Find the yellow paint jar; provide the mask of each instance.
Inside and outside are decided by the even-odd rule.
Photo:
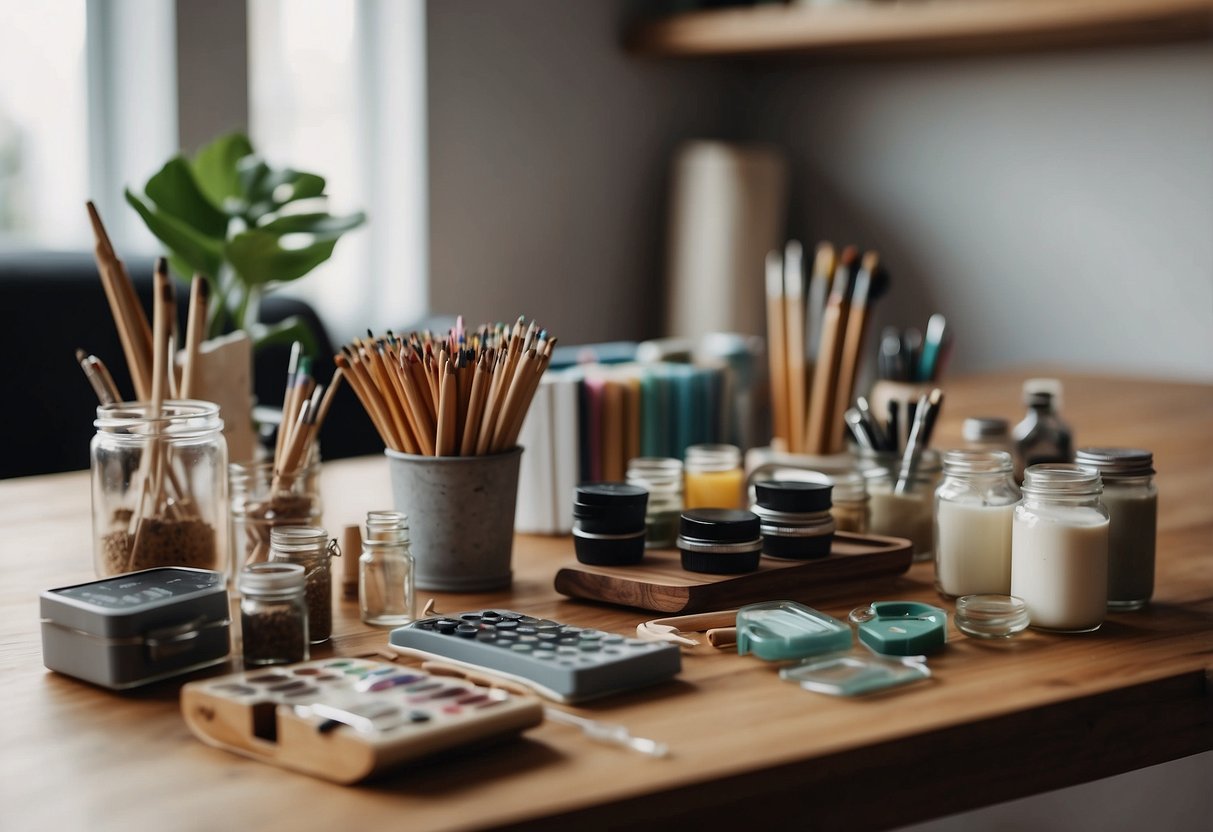
[[[684,503],[685,509],[708,508],[724,508],[737,509],[745,507],[744,492],[744,475],[740,448],[724,444],[706,444],[687,447],[685,462]]]

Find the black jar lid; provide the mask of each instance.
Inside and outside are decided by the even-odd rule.
[[[809,513],[826,511],[831,508],[832,484],[798,481],[784,481],[768,480],[754,483],[757,504],[763,508],[786,513]]]
[[[648,490],[642,487],[620,482],[600,482],[598,483],[584,483],[577,486],[575,492],[575,502],[585,505],[599,505],[622,506],[639,505],[647,503]]]
[[[748,510],[710,508],[690,510],[682,513],[680,523],[680,535],[689,539],[722,543],[747,542],[761,537],[761,522],[758,516]]]
[[[1077,449],[1075,460],[1077,464],[1095,468],[1106,478],[1144,476],[1154,475],[1153,458],[1151,451],[1142,449],[1109,447],[1089,447]]]

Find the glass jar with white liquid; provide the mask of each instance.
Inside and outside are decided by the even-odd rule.
[[[1087,632],[1101,627],[1107,606],[1108,576],[1109,514],[1100,500],[1102,489],[1100,473],[1094,469],[1071,464],[1045,463],[1026,468],[1022,500],[1013,512],[1011,564],[1011,594],[1025,600],[1033,628],[1063,632]]]
[[[1014,507],[1021,497],[1013,478],[1013,465],[1011,455],[1006,451],[952,450],[943,455],[943,480],[936,491],[934,505],[936,590],[946,598],[987,594],[1008,595],[1011,587],[1011,532]]]

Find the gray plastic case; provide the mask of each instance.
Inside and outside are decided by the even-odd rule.
[[[112,689],[131,688],[223,662],[230,652],[230,612],[224,573],[184,567],[160,567],[42,592],[40,601],[43,662],[49,669]]]

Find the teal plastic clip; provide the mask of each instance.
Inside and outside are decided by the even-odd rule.
[[[895,656],[910,656],[927,654],[942,648],[946,642],[947,614],[945,610],[921,602],[903,601],[874,602],[870,608],[870,617],[858,617],[852,612],[852,620],[856,621],[859,640],[876,653]]]
[[[751,653],[764,660],[775,661],[803,658],[850,649],[852,642],[850,627],[835,618],[792,601],[775,601],[748,605],[739,609],[736,618],[737,643],[739,655]]]

